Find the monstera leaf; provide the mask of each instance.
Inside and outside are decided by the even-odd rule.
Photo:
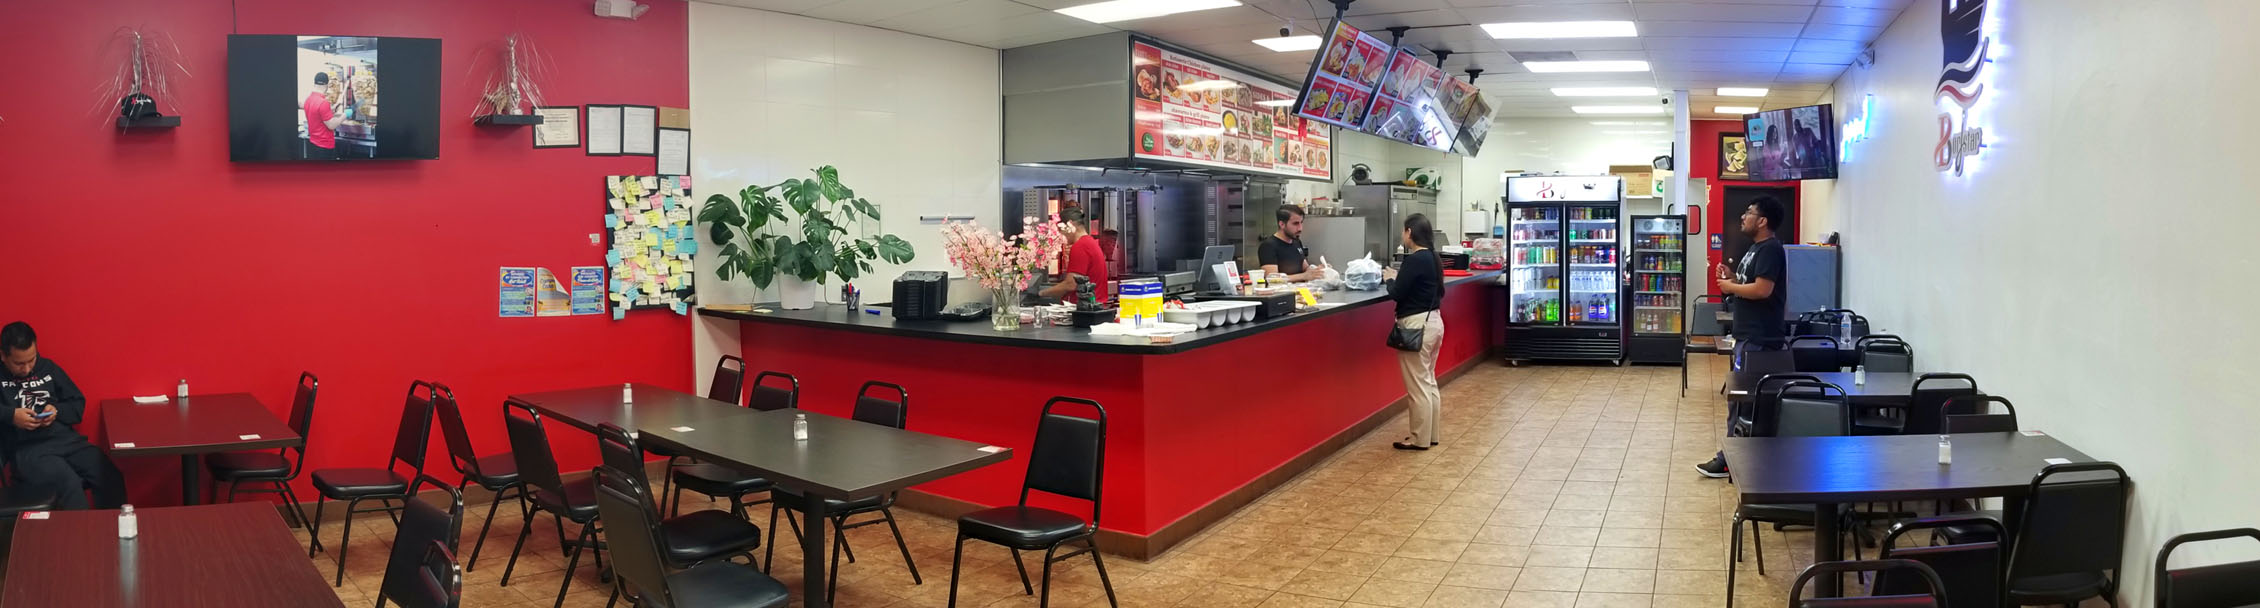
[[[749,186],[740,190],[735,201],[722,194],[713,195],[701,206],[696,220],[708,226],[708,236],[717,244],[720,263],[715,272],[723,281],[743,276],[758,288],[768,288],[780,275],[823,284],[835,277],[845,282],[874,272],[873,259],[893,264],[907,263],[916,257],[911,244],[892,234],[853,237],[849,226],[860,226],[861,220],[879,221],[878,205],[858,196],[841,181],[837,168],[825,166],[814,169],[814,179],[795,178],[764,186]]]

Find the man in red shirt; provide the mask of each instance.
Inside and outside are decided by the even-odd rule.
[[[1066,274],[1059,283],[1040,291],[1044,298],[1059,298],[1069,303],[1075,303],[1078,284],[1074,277],[1079,275],[1095,285],[1093,292],[1101,306],[1113,299],[1104,252],[1097,239],[1088,233],[1086,211],[1079,207],[1070,207],[1060,211],[1061,233],[1071,244],[1067,253],[1067,263],[1060,269]]]
[[[327,72],[317,72],[313,79],[316,89],[302,103],[307,132],[306,158],[314,160],[326,160],[338,158],[335,139],[335,129],[345,121],[335,110],[324,92],[330,80]]]

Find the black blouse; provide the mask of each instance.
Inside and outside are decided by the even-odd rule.
[[[1422,249],[1405,255],[1397,275],[1389,288],[1396,307],[1395,316],[1400,319],[1441,309],[1443,289],[1440,261],[1433,249]]]

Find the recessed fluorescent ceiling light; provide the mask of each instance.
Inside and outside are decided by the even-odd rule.
[[[1281,99],[1277,100],[1268,100],[1255,102],[1255,105],[1267,107],[1275,107],[1290,106],[1294,104],[1295,100],[1291,99]]]
[[[1540,73],[1596,72],[1644,72],[1650,69],[1647,61],[1627,60],[1625,61],[1541,61],[1525,62],[1521,64],[1531,72]]]
[[[1652,87],[1564,87],[1550,89],[1556,96],[1567,97],[1612,97],[1635,96],[1651,96],[1656,94],[1656,89]]]
[[[1237,6],[1242,4],[1235,0],[1113,0],[1058,9],[1055,12],[1097,23],[1106,23],[1155,17],[1185,12]]]
[[[1250,41],[1256,44],[1277,52],[1286,52],[1310,50],[1314,50],[1320,47],[1323,39],[1316,35],[1302,35],[1300,36],[1293,36],[1257,39]]]
[[[1573,112],[1580,114],[1652,114],[1665,112],[1666,107],[1659,105],[1617,105],[1613,106],[1572,106]]]
[[[1718,106],[1714,108],[1717,113],[1728,114],[1750,114],[1759,112],[1759,108],[1755,107],[1741,106]]]
[[[1593,38],[1602,37],[1637,37],[1636,25],[1630,21],[1562,21],[1558,22],[1512,22],[1482,24],[1482,28],[1495,39]]]
[[[1768,94],[1769,90],[1768,88],[1724,87],[1716,88],[1716,92],[1718,96],[1741,97],[1763,97]]]

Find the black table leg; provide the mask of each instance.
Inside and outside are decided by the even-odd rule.
[[[2003,527],[2003,551],[2006,552],[2008,547],[2013,546],[2015,540],[2014,536],[2019,527],[2022,517],[2023,506],[2021,497],[2002,497],[2002,516],[2001,523]]]
[[[194,505],[199,504],[200,486],[198,480],[199,461],[197,455],[188,454],[181,456],[182,466],[181,477],[183,488],[183,505]]]
[[[828,516],[824,499],[810,495],[804,495],[801,511],[804,526],[802,530],[804,586],[803,606],[807,608],[826,608],[829,604],[826,586],[825,544],[827,537]]]
[[[1814,563],[1841,561],[1842,555],[1837,504],[1823,503],[1816,505],[1815,513],[1814,548]],[[1818,577],[1815,597],[1840,597],[1839,577],[1834,575]]]

